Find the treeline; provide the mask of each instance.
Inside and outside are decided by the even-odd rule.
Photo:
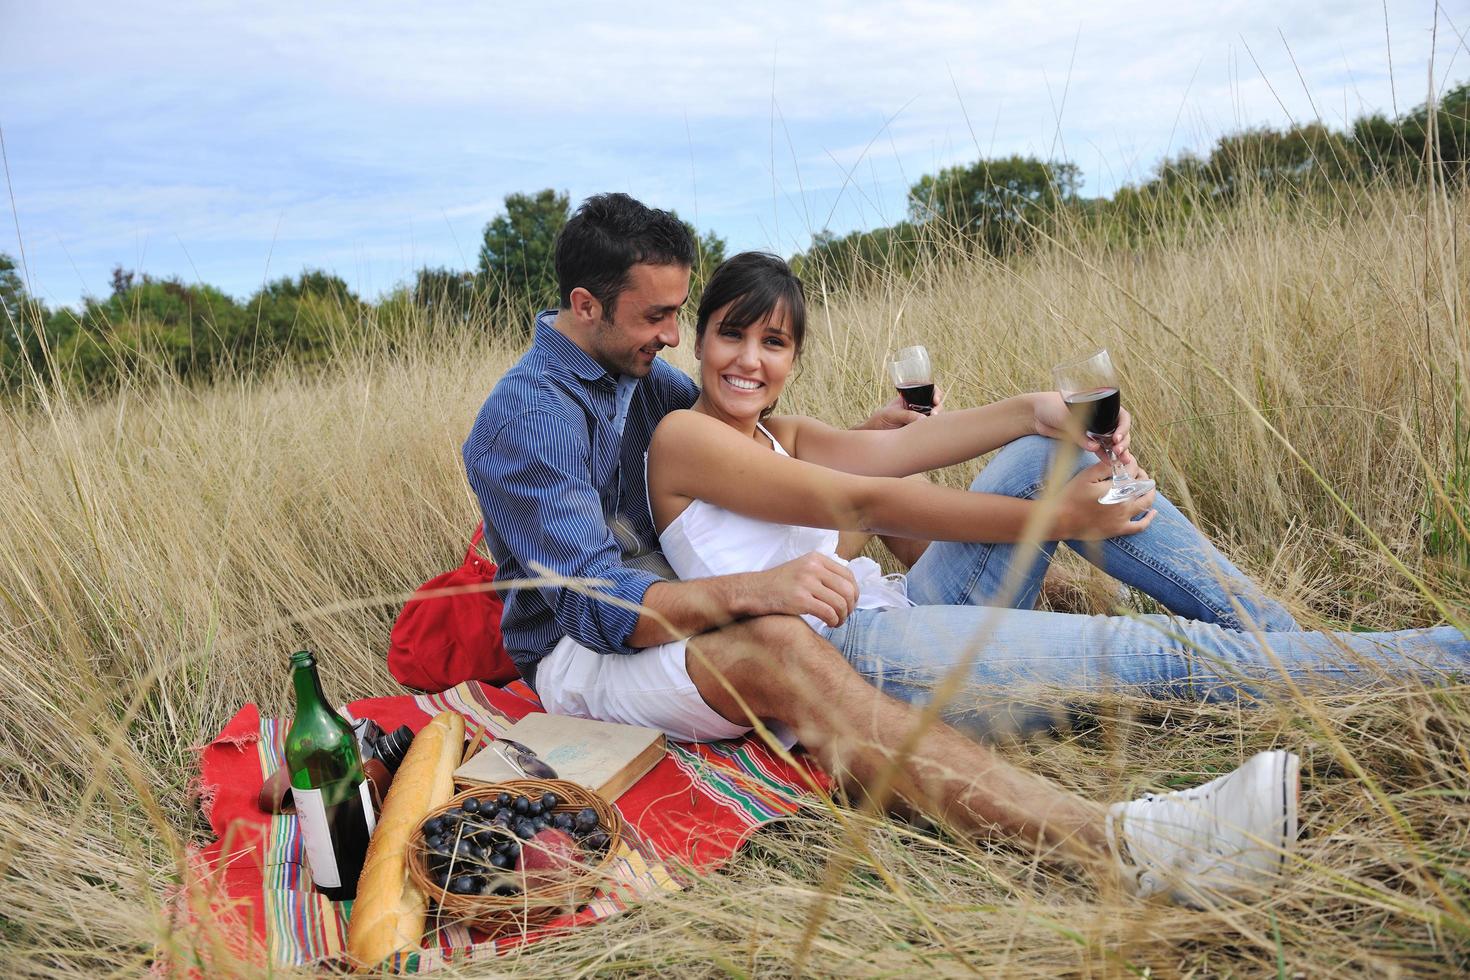
[[[1328,197],[1362,186],[1419,184],[1431,179],[1463,187],[1470,176],[1470,82],[1449,90],[1433,109],[1426,103],[1392,120],[1381,113],[1362,117],[1341,133],[1318,123],[1281,129],[1262,127],[1224,136],[1204,155],[1189,153],[1161,162],[1149,180],[1119,189],[1111,199],[1079,197],[1082,173],[1074,164],[1014,156],[947,168],[922,178],[910,188],[906,219],[890,226],[838,236],[825,231],[814,236],[811,246],[793,259],[805,277],[827,288],[849,287],[895,274],[905,274],[948,249],[977,250],[1003,257],[1033,247],[1038,239],[1081,220],[1096,231],[1133,246],[1172,227],[1183,227],[1195,214],[1217,214],[1247,194]]]
[[[85,297],[80,309],[50,309],[27,293],[13,257],[0,253],[0,391],[59,381],[82,390],[101,391],[141,372],[162,371],[189,381],[256,374],[284,361],[306,364],[324,360],[370,333],[375,342],[388,342],[429,322],[451,328],[528,332],[533,312],[557,303],[552,254],[555,237],[572,213],[569,195],[548,189],[534,194],[511,194],[504,199],[505,209],[485,225],[476,270],[422,267],[410,281],[371,304],[356,294],[342,278],[316,269],[271,281],[241,302],[213,286],[166,279],[115,267],[108,297]],[[697,285],[724,259],[725,242],[711,231],[701,234],[685,222],[698,245]]]
[[[5,335],[0,346],[0,371],[7,389],[56,375],[87,389],[102,387],[145,366],[183,377],[210,377],[222,369],[255,372],[286,357],[306,361],[321,357],[330,345],[335,324],[354,320],[364,305],[340,278],[314,269],[270,282],[242,303],[213,286],[136,274],[118,267],[113,270],[111,294],[104,299],[86,298],[81,310],[50,310],[27,295],[10,256],[0,255],[0,297]]]
[[[284,361],[310,364],[370,334],[377,341],[432,324],[481,330],[526,331],[533,311],[557,302],[551,246],[572,211],[569,195],[548,189],[532,194],[511,194],[484,229],[475,270],[427,268],[374,304],[363,301],[336,275],[312,269],[268,283],[242,302],[213,287],[115,269],[108,297],[84,299],[81,309],[50,310],[28,295],[11,258],[0,253],[0,391],[58,381],[86,390],[104,390],[141,370],[162,370],[187,380],[256,373]],[[1067,223],[1089,221],[1096,232],[1133,246],[1200,215],[1215,216],[1249,193],[1333,198],[1357,187],[1441,180],[1462,187],[1470,175],[1470,86],[1468,82],[1449,91],[1433,109],[1426,104],[1396,118],[1366,116],[1341,133],[1316,123],[1284,129],[1258,128],[1222,137],[1205,155],[1187,154],[1161,162],[1150,180],[1120,189],[1111,199],[1080,198],[1081,172],[1074,164],[1016,156],[951,167],[921,178],[910,190],[907,219],[894,225],[839,237],[823,230],[792,262],[816,289],[853,287],[883,276],[908,273],[938,255],[973,249],[1003,257],[1026,250]],[[725,255],[725,240],[687,225],[699,246],[695,291]]]

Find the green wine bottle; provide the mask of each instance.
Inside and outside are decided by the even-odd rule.
[[[315,887],[333,902],[353,899],[375,820],[369,792],[354,734],[349,724],[330,707],[322,691],[314,655],[306,650],[290,655],[297,708],[286,738],[285,754],[305,854]]]

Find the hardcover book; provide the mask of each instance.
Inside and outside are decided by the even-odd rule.
[[[646,728],[536,712],[517,721],[506,733],[506,737],[526,746],[556,771],[558,777],[582,785],[611,803],[658,763],[666,751],[666,738],[662,732]],[[456,781],[490,783],[527,778],[525,774],[497,750],[493,740],[455,771]]]

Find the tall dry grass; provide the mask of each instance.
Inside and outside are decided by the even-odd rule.
[[[388,624],[410,588],[454,563],[476,518],[457,450],[484,396],[518,352],[486,335],[425,323],[416,343],[348,352],[319,374],[293,371],[196,390],[165,382],[131,384],[101,402],[55,392],[0,423],[0,968],[8,976],[130,974],[208,954],[216,972],[228,962],[210,925],[171,927],[164,899],[203,828],[189,785],[198,747],[246,700],[278,714],[290,709],[284,654],[305,644],[321,651],[325,686],[339,699],[396,691],[382,663]],[[885,277],[869,291],[816,296],[810,346],[785,408],[852,423],[887,396],[881,352],[896,340],[929,345],[953,406],[1047,385],[1049,365],[1087,344],[1121,349],[1142,460],[1238,561],[1312,624],[1394,627],[1470,617],[1464,552],[1455,553],[1470,415],[1470,272],[1459,230],[1470,225],[1469,200],[1379,189],[1333,211],[1260,199],[1185,226],[1166,244],[1125,251],[1084,226],[1060,229],[1035,255],[1008,265],[943,251],[912,276]],[[1208,913],[1099,900],[1084,884],[1022,855],[883,820],[868,825],[873,851],[897,884],[897,895],[860,860],[819,927],[806,969],[825,974],[1443,974],[1470,967],[1470,757],[1463,746],[1470,709],[1465,687],[1407,685],[1324,701],[1311,713],[1288,700],[1256,708],[1161,705],[1109,696],[1071,732],[1010,747],[1029,766],[1100,800],[1200,781],[1268,745],[1297,749],[1305,759],[1303,858],[1291,882],[1269,902]],[[685,893],[478,969],[519,973],[788,973],[824,870],[843,839],[816,813],[765,833],[728,870]],[[687,344],[670,358],[689,367]]]

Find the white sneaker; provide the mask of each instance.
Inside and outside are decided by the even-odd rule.
[[[1107,838],[1129,889],[1141,897],[1163,894],[1180,904],[1202,907],[1213,905],[1220,897],[1238,897],[1270,891],[1283,875],[1298,828],[1299,757],[1281,750],[1260,753],[1232,772],[1195,788],[1112,805],[1106,819]]]

